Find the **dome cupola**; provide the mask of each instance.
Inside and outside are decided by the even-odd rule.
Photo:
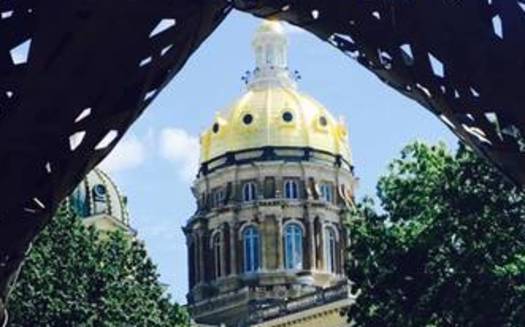
[[[351,166],[351,155],[348,142],[348,134],[344,121],[335,119],[325,107],[313,98],[299,91],[293,76],[288,67],[288,41],[281,23],[266,20],[255,34],[252,44],[255,55],[256,67],[247,78],[247,91],[230,106],[217,114],[211,127],[201,135],[201,153],[200,162],[203,164],[230,153],[267,147],[282,148],[309,148],[340,157]]]
[[[288,68],[288,42],[281,23],[272,21],[265,21],[258,29],[253,39],[252,45],[255,55],[256,67],[250,75],[250,80],[248,83],[248,89],[261,89],[271,87],[296,87],[295,83],[291,77]]]

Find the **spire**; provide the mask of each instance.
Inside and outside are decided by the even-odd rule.
[[[291,77],[288,68],[288,40],[285,34],[283,25],[276,21],[265,20],[256,32],[252,44],[253,49],[255,54],[256,68],[251,74],[248,84],[248,88],[264,87],[276,85],[285,86],[295,86],[295,83]]]

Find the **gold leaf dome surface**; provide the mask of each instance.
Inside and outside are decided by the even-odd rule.
[[[253,42],[257,64],[256,69],[251,73],[247,91],[232,105],[216,115],[214,122],[201,136],[201,164],[228,153],[264,147],[289,147],[310,148],[338,155],[351,164],[351,157],[346,126],[342,120],[336,120],[324,106],[311,97],[299,91],[295,82],[290,75],[287,64],[287,41],[281,25],[275,22],[266,22],[258,29]]]

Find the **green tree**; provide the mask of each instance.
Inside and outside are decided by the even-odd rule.
[[[79,219],[62,209],[36,240],[23,268],[16,287],[8,304],[10,315],[10,326],[168,326],[188,326],[188,316],[182,308],[170,300],[159,281],[155,266],[150,260],[142,243],[128,238],[121,232],[110,233],[102,237],[94,228],[85,228]]]
[[[365,199],[350,216],[351,243],[349,250],[348,274],[360,293],[356,303],[347,314],[359,326],[525,326],[525,195],[482,160],[461,144],[456,154],[451,154],[443,145],[429,146],[419,142],[404,148],[400,158],[393,161],[386,176],[381,178],[377,187],[381,210],[377,208],[370,199]]]

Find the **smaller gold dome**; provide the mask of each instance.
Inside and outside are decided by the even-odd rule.
[[[265,21],[256,33],[252,45],[255,51],[256,67],[249,79],[247,92],[230,107],[217,114],[211,127],[201,135],[201,164],[228,153],[270,146],[277,147],[289,147],[310,148],[341,156],[351,165],[351,156],[348,141],[348,134],[344,122],[336,120],[319,102],[297,90],[297,86],[288,69],[287,56],[287,42],[282,25],[277,22]]]

